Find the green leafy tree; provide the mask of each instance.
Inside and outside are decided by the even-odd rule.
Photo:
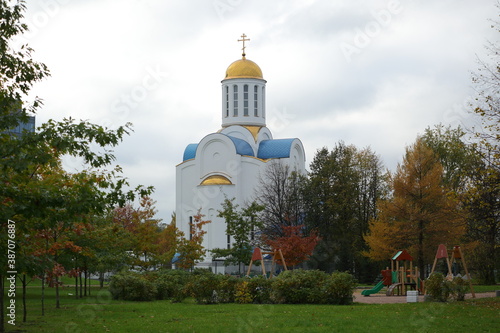
[[[0,229],[0,252],[6,253],[7,220],[15,220],[20,235],[28,234],[31,229],[41,230],[57,227],[59,223],[75,223],[74,217],[90,213],[98,213],[115,204],[122,204],[134,198],[137,192],[143,195],[149,194],[153,188],[136,187],[135,191],[124,191],[128,181],[120,175],[121,171],[119,167],[109,168],[115,158],[110,148],[119,144],[124,136],[131,132],[131,123],[114,130],[110,130],[86,121],[76,121],[70,118],[59,121],[51,120],[44,124],[35,132],[25,132],[20,135],[13,135],[13,129],[24,124],[29,120],[29,116],[37,113],[41,105],[41,99],[28,100],[29,91],[34,84],[50,74],[45,65],[31,60],[32,50],[28,45],[15,46],[12,40],[27,31],[27,26],[21,22],[26,8],[24,1],[0,1],[0,82]],[[61,172],[60,163],[61,158],[67,155],[81,157],[85,165],[91,168],[111,171],[84,171],[73,174]],[[4,330],[3,296],[0,301],[0,331]],[[6,260],[4,256],[0,260],[0,282],[4,279]]]
[[[443,168],[443,172],[442,181],[445,186],[459,195],[465,192],[471,184],[470,177],[470,173],[482,164],[480,156],[477,152],[474,145],[466,143],[466,133],[461,127],[453,128],[450,126],[446,127],[440,124],[431,129],[429,126],[421,137],[422,141],[436,154]]]
[[[481,165],[471,173],[471,178],[474,184],[465,195],[466,206],[471,211],[467,229],[468,239],[475,241],[477,246],[474,248],[472,257],[473,265],[479,272],[480,278],[486,283],[495,283],[494,271],[500,267],[499,250],[500,238],[499,234],[500,214],[500,204],[498,198],[500,191],[499,175],[500,170],[500,63],[498,41],[491,41],[487,44],[488,58],[479,60],[478,70],[472,74],[472,80],[477,93],[474,101],[471,105],[475,114],[480,118],[481,124],[470,131],[478,138],[478,143],[475,147],[482,158]],[[494,21],[491,27],[498,32],[499,28],[498,21]],[[497,10],[500,5],[497,2]]]
[[[235,198],[230,199],[226,198],[222,204],[222,210],[218,210],[218,217],[224,218],[226,225],[226,233],[233,241],[230,248],[226,249],[212,249],[213,258],[224,257],[226,265],[232,264],[236,264],[240,266],[240,263],[249,263],[252,256],[252,248],[259,241],[255,237],[256,233],[262,228],[262,222],[259,218],[259,213],[265,208],[255,202],[253,202],[240,210],[238,210],[238,204],[234,204]]]
[[[362,271],[369,272],[371,268],[366,265],[371,265],[359,253],[367,247],[362,236],[367,232],[369,220],[377,215],[375,203],[384,193],[384,177],[381,164],[378,157],[368,149],[359,150],[354,146],[340,142],[330,152],[325,148],[318,150],[310,167],[309,178],[305,186],[306,220],[306,227],[318,230],[321,239],[309,263],[316,268],[328,271],[340,270],[345,271],[349,270],[358,274]]]
[[[500,173],[499,169],[484,166],[483,168],[477,168],[471,176],[471,181],[473,185],[468,190],[463,197],[464,206],[468,211],[466,240],[470,241],[470,254],[467,258],[471,263],[471,268],[478,272],[478,277],[481,282],[487,284],[496,284],[495,272],[500,268],[500,199]]]

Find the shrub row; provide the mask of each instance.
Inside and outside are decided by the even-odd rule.
[[[192,273],[178,270],[166,270],[157,272],[149,272],[142,274],[134,272],[125,272],[112,276],[109,289],[114,299],[136,301],[144,301],[169,299],[175,302],[179,302],[188,297],[193,297],[199,304],[233,303],[252,303],[267,304],[271,303],[306,304],[351,304],[353,300],[353,293],[357,283],[351,274],[345,273],[337,273],[329,274],[316,270],[300,270],[286,271],[271,280],[261,276],[250,278],[238,278],[226,275],[214,274],[207,270],[196,270]]]

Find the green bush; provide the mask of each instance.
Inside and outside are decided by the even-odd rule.
[[[469,291],[469,287],[468,282],[460,277],[455,277],[451,282],[451,296],[453,300],[460,301],[464,301],[465,299],[465,294]]]
[[[250,293],[252,299],[252,303],[267,304],[271,303],[271,293],[272,279],[267,279],[264,275],[259,275],[254,277],[245,279],[248,283],[248,289]]]
[[[218,303],[234,303],[236,294],[237,286],[239,283],[240,279],[233,276],[228,275],[224,275],[218,274],[220,275],[216,275],[218,282],[216,290],[215,288]]]
[[[353,293],[357,285],[357,282],[354,277],[350,274],[346,272],[336,272],[329,275],[322,287],[322,291],[324,295],[324,299],[326,303],[330,304],[345,305],[352,304],[353,300]]]
[[[328,276],[326,273],[318,270],[300,270],[285,271],[272,280],[271,300],[275,303],[306,304],[308,303],[317,304],[322,302],[324,298],[322,294],[321,287]]]
[[[195,298],[199,304],[210,304],[234,302],[235,298],[236,286],[238,282],[237,278],[231,276],[218,274],[209,273],[207,274],[203,273],[201,274],[193,274],[187,286],[187,289],[190,295]]]
[[[155,299],[156,293],[156,288],[154,284],[143,276],[134,272],[124,272],[112,276],[109,286],[109,290],[113,298],[117,300],[136,301],[150,301]]]
[[[429,297],[427,299],[431,301],[446,302],[448,299],[452,290],[450,281],[446,280],[444,274],[437,272],[435,272],[429,276],[427,280],[425,280],[425,287],[426,293]]]
[[[159,300],[170,299],[174,302],[181,302],[187,297],[186,290],[186,285],[189,279],[190,275],[188,272],[181,270],[164,270],[166,271],[161,271],[157,274],[153,275],[155,276],[153,283],[156,285],[157,293],[156,298]]]

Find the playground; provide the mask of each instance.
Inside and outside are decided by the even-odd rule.
[[[362,290],[357,290],[354,294],[355,298],[354,301],[358,303],[367,304],[386,304],[407,303],[407,296],[388,296],[384,293],[373,294],[368,297],[362,296]],[[465,294],[465,299],[467,300],[475,298],[484,298],[495,297],[496,293],[493,291],[488,292],[476,293],[474,298],[471,293]],[[417,302],[424,302],[424,295],[419,295]]]
[[[418,267],[413,267],[413,257],[405,250],[400,250],[390,259],[391,263],[391,267],[381,271],[382,278],[373,288],[363,290],[360,295],[365,297],[375,295],[379,297],[383,295],[377,294],[386,287],[385,296],[389,297],[396,295],[409,297],[404,301],[413,302],[423,301],[424,297],[418,297],[426,294],[425,283],[421,280]],[[447,248],[444,244],[440,244],[436,253],[431,271],[429,276],[435,272],[438,261],[445,261],[447,269],[446,278],[451,281],[456,277],[460,277],[467,281],[470,289],[470,297],[475,298],[476,296],[471,281],[471,277],[468,271],[464,256],[460,246],[454,246],[449,257]],[[391,301],[386,301],[382,303],[391,303]],[[369,301],[365,303],[373,303]],[[393,302],[399,303],[397,300]]]

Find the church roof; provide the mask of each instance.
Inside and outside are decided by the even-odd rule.
[[[246,78],[252,78],[263,79],[262,71],[258,65],[254,62],[245,58],[242,58],[230,64],[226,71],[225,78],[223,79]]]
[[[222,134],[229,138],[233,143],[235,147],[237,154],[245,156],[255,156],[254,152],[250,144],[244,140],[228,135]],[[196,152],[199,144],[189,144],[184,151],[183,158],[183,162],[190,159],[194,159],[196,156]]]
[[[286,139],[264,140],[260,142],[257,154],[257,158],[263,159],[284,158],[289,158],[292,145],[295,139]],[[245,140],[228,135],[220,133],[230,139],[233,143],[237,154],[244,156],[255,156],[254,152],[250,144]],[[183,161],[195,158],[198,144],[189,144],[185,149],[183,157]]]
[[[195,158],[196,154],[196,149],[197,151],[198,144],[189,144],[185,149],[183,156],[183,161],[184,161]]]
[[[250,156],[254,156],[254,153],[252,148],[249,143],[244,140],[234,137],[227,135],[226,135],[228,138],[232,140],[235,146],[237,154],[241,155]]]
[[[286,158],[290,157],[291,145],[295,139],[277,139],[273,140],[264,140],[260,142],[257,157],[261,159],[282,158]]]

